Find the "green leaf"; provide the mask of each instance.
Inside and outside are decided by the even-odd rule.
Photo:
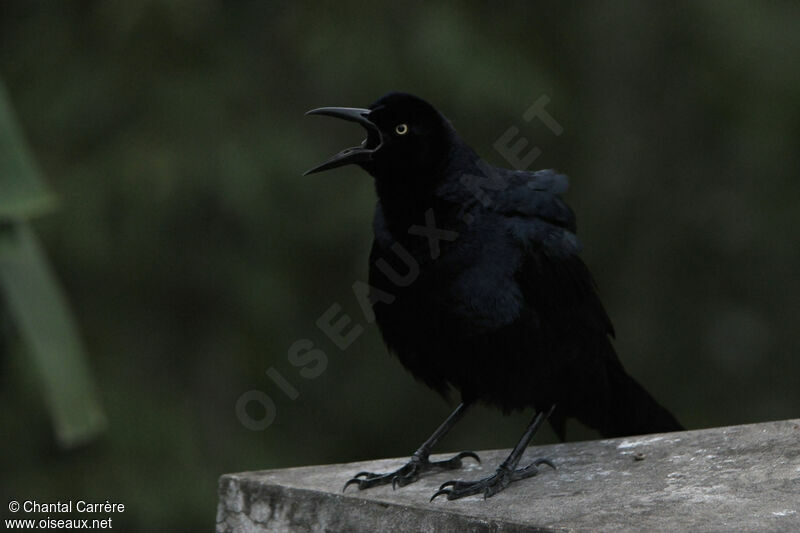
[[[36,236],[25,221],[0,226],[0,283],[13,320],[33,356],[44,383],[43,389],[53,420],[56,436],[60,444],[65,447],[76,446],[89,440],[104,429],[106,422],[88,366],[83,346],[65,299]]]
[[[0,219],[9,218],[31,217],[51,209],[54,204],[54,197],[46,187],[28,151],[21,133],[16,125],[9,99],[1,81],[0,84]]]

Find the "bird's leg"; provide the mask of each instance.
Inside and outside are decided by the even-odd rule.
[[[457,422],[461,418],[468,407],[466,403],[461,403],[453,412],[437,429],[415,452],[404,466],[392,472],[384,473],[360,472],[345,484],[343,491],[349,486],[355,484],[361,490],[380,485],[392,483],[393,488],[407,485],[419,479],[420,475],[424,472],[456,469],[461,467],[463,458],[470,457],[480,462],[478,455],[470,451],[464,451],[447,460],[430,461],[429,457],[433,447]]]
[[[446,495],[448,500],[458,499],[466,496],[483,493],[485,499],[496,494],[513,482],[537,475],[539,466],[545,464],[555,469],[555,467],[551,460],[546,458],[537,458],[524,468],[516,468],[523,454],[542,422],[547,419],[556,407],[552,406],[547,413],[543,412],[538,412],[515,447],[507,458],[497,469],[493,475],[479,480],[470,482],[457,480],[449,481],[441,485],[438,491],[432,496],[431,501],[441,495]]]

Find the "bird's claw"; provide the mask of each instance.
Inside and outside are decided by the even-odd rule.
[[[456,469],[462,467],[462,459],[467,458],[473,458],[477,463],[481,463],[480,457],[475,452],[469,451],[462,451],[450,459],[430,462],[431,466],[441,469]]]
[[[438,489],[432,496],[429,501],[429,502],[433,502],[435,498],[436,498],[441,495],[450,493],[450,491],[446,489]]]
[[[529,468],[535,468],[542,465],[546,465],[550,467],[554,470],[558,469],[557,468],[553,461],[548,458],[537,458],[530,464],[522,470],[525,470]]]
[[[540,465],[545,465],[556,468],[552,461],[546,458],[538,458],[524,468],[512,470],[501,466],[493,475],[476,481],[451,480],[443,483],[430,499],[431,503],[436,497],[444,495],[449,500],[457,499],[483,492],[484,498],[488,498],[500,492],[512,482],[538,475]]]
[[[367,471],[361,471],[355,475],[353,479],[360,478],[360,477],[369,478],[377,476],[377,474]]]
[[[365,471],[360,472],[346,482],[343,488],[343,492],[351,485],[357,485],[360,491],[380,485],[391,484],[393,489],[402,487],[417,481],[422,473],[430,471],[453,470],[461,467],[463,458],[471,458],[480,463],[480,458],[475,452],[465,451],[445,460],[435,461],[429,461],[428,457],[415,456],[407,463],[395,471],[381,474]]]
[[[360,484],[360,482],[364,480],[362,480],[357,477],[354,477],[349,480],[345,483],[343,487],[342,492],[345,492],[348,487],[349,486],[353,484]]]

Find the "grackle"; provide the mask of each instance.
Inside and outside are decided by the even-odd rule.
[[[380,98],[367,109],[334,107],[317,108],[307,114],[331,116],[361,124],[368,134],[360,146],[345,149],[306,174],[355,163],[373,176],[378,199],[373,222],[374,238],[369,261],[369,301],[385,343],[415,377],[442,394],[455,388],[462,402],[401,469],[387,473],[362,472],[346,483],[364,489],[383,484],[406,486],[426,472],[460,468],[463,458],[480,459],[472,452],[462,452],[448,460],[430,461],[431,449],[476,401],[507,411],[533,407],[536,415],[509,456],[490,477],[474,481],[448,481],[433,495],[454,499],[481,493],[488,498],[515,481],[537,475],[539,465],[554,466],[549,459],[539,458],[524,467],[517,467],[522,455],[541,423],[547,419],[560,439],[565,438],[565,420],[572,416],[606,437],[682,430],[681,424],[626,373],[610,341],[615,332],[600,300],[593,279],[581,258],[574,214],[560,196],[567,190],[567,177],[552,170],[529,171],[509,170],[488,165],[459,137],[449,121],[428,102],[409,94],[393,92]]]

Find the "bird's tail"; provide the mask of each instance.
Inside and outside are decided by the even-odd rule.
[[[551,425],[563,441],[565,426],[564,416],[574,416],[588,426],[598,431],[603,437],[607,438],[654,433],[681,431],[685,429],[670,412],[662,406],[634,379],[628,374],[619,363],[607,369],[607,384],[595,393],[589,401],[583,401],[568,408],[566,413],[559,413],[558,405],[551,419]]]
[[[607,438],[631,435],[680,431],[685,430],[672,413],[661,405],[633,378],[620,365],[611,371],[609,377],[612,382],[606,401],[606,416],[600,419],[603,423],[597,428],[602,436]]]

